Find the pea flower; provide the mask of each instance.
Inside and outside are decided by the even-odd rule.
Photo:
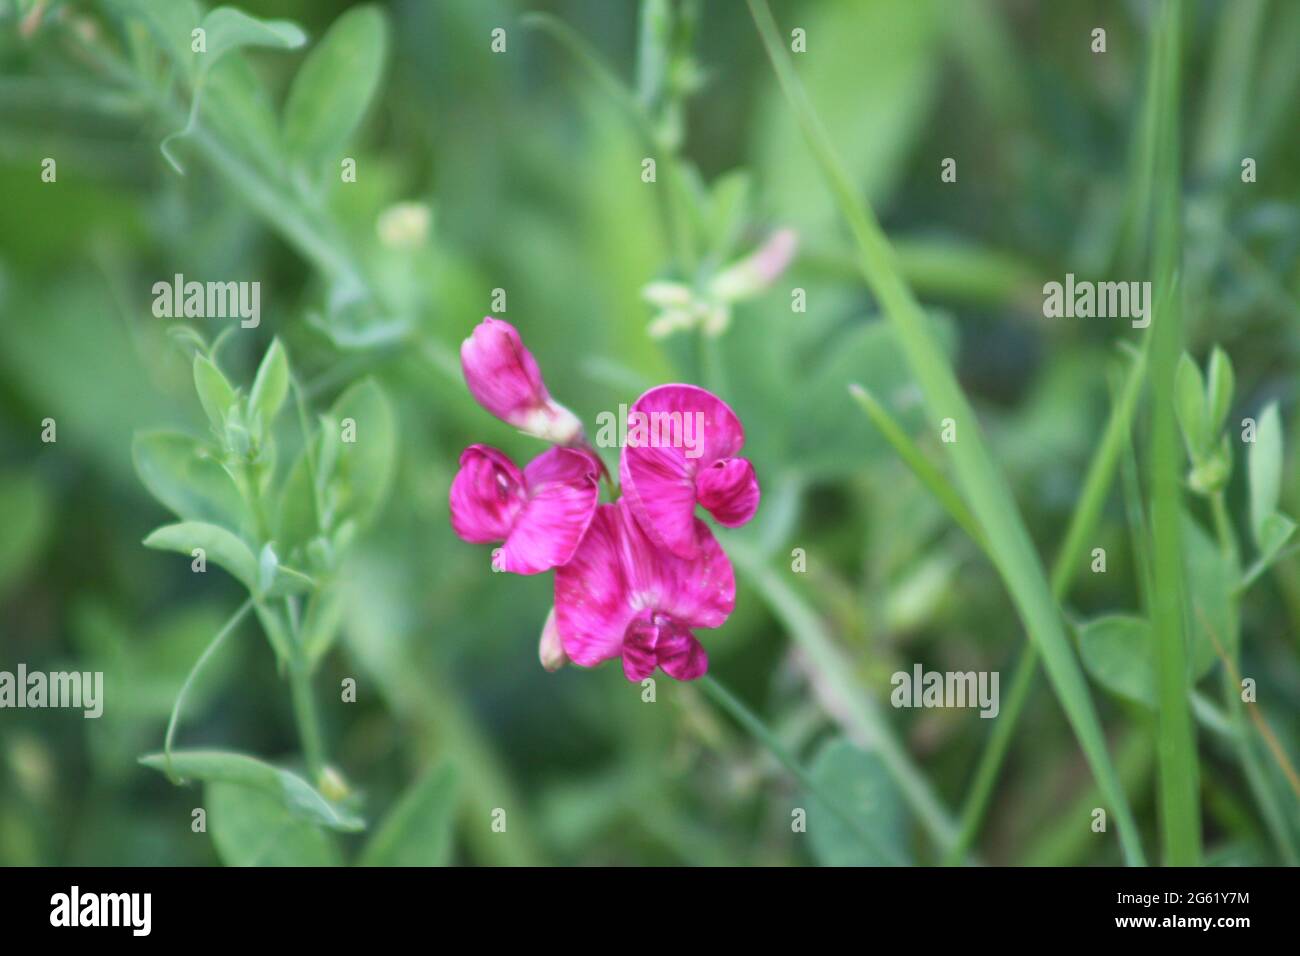
[[[752,463],[736,456],[744,444],[744,430],[738,417],[725,402],[703,388],[679,383],[654,387],[637,399],[628,414],[630,428],[620,461],[620,479],[623,496],[642,529],[653,542],[686,560],[694,557],[697,545],[695,506],[698,502],[722,525],[733,528],[744,524],[755,514],[761,494]],[[635,420],[641,427],[630,427]]]
[[[452,530],[470,544],[504,542],[496,566],[501,570],[527,575],[539,573],[569,561],[592,521],[599,497],[598,466],[590,452],[555,446],[532,460],[522,472],[506,454],[488,445],[475,444],[464,450],[449,493]]]
[[[637,683],[659,669],[679,680],[695,680],[708,670],[708,655],[691,629],[720,627],[735,605],[735,578],[730,562],[705,523],[692,519],[693,557],[685,560],[655,544],[628,508],[625,500],[599,506],[584,539],[569,561],[557,569],[555,577],[555,615],[565,656],[585,668],[620,656],[626,678]]]
[[[582,436],[582,424],[572,412],[552,400],[533,356],[523,344],[518,332],[510,323],[487,316],[461,345],[461,363],[467,386],[479,404],[490,413],[527,434],[561,445],[572,443]]]

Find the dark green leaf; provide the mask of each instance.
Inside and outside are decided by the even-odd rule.
[[[835,738],[823,747],[810,768],[812,778],[847,811],[853,813],[879,846],[891,850],[898,858],[909,859],[907,832],[908,822],[902,798],[883,761],[878,755],[858,749],[845,739]],[[888,862],[830,809],[822,806],[814,796],[806,795],[808,806],[807,827],[814,855],[824,866],[877,866]]]
[[[361,855],[360,864],[366,866],[440,866],[445,864],[451,847],[451,833],[456,793],[456,776],[452,767],[443,765],[431,768],[404,794],[373,835]]]

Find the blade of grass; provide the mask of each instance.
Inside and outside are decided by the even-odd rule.
[[[1145,377],[1146,359],[1144,349],[1135,356],[1121,391],[1113,407],[1106,429],[1090,463],[1080,497],[1052,569],[1051,586],[1053,596],[1059,602],[1065,598],[1076,576],[1084,565],[1089,542],[1097,526],[1121,456],[1129,440],[1130,428]],[[1039,657],[1038,647],[1031,640],[1022,651],[1014,673],[1007,701],[986,745],[961,814],[961,829],[958,841],[944,861],[950,865],[960,862],[977,835],[995,784],[1020,716],[1033,688]]]
[[[1181,258],[1181,199],[1179,145],[1181,0],[1165,0],[1155,27],[1153,67],[1160,91],[1160,126],[1156,144],[1155,215],[1153,243],[1152,392],[1151,518],[1153,578],[1152,608],[1158,707],[1156,727],[1160,818],[1164,862],[1170,865],[1196,866],[1201,856],[1200,816],[1195,732],[1189,704],[1182,558],[1180,542],[1182,454],[1173,405],[1175,369],[1182,347]]]
[[[850,393],[904,462],[975,543],[987,552],[987,543],[983,533],[958,493],[941,473],[920,450],[882,404],[864,387],[856,383],[848,385]]]
[[[858,245],[864,278],[894,327],[910,365],[922,389],[929,412],[937,420],[951,416],[964,431],[958,440],[949,444],[958,481],[975,516],[988,537],[992,557],[1031,638],[1037,642],[1054,687],[1098,783],[1112,809],[1126,860],[1133,865],[1145,863],[1136,824],[1112,763],[1084,676],[1063,628],[1060,613],[1011,494],[981,436],[978,422],[939,346],[921,308],[899,272],[896,255],[869,207],[859,199],[793,68],[766,0],[748,0],[749,8],[780,83]]]

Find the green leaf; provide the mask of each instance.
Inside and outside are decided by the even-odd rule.
[[[230,53],[210,69],[206,76],[201,104],[203,122],[213,130],[222,143],[241,156],[246,158],[266,175],[275,179],[280,179],[283,162],[278,121],[269,95],[261,78],[244,56]]]
[[[1233,592],[1240,577],[1240,569],[1225,556],[1215,540],[1190,514],[1183,512],[1180,532],[1188,610],[1188,664],[1193,683],[1209,671],[1219,658],[1214,642],[1227,649],[1237,631],[1235,601]]]
[[[839,805],[855,815],[864,829],[871,834],[880,847],[892,849],[897,857],[910,861],[907,836],[908,821],[901,795],[879,755],[859,749],[843,738],[834,738],[821,749],[809,770],[810,776],[829,794],[834,794]],[[806,795],[808,810],[807,825],[814,855],[823,866],[879,866],[889,862],[871,847],[836,815],[811,795]]]
[[[188,750],[172,752],[170,770],[180,778],[201,780],[206,783],[226,783],[254,789],[273,799],[294,818],[315,825],[346,832],[355,832],[364,829],[364,821],[334,805],[298,775],[247,755],[235,752],[211,750]],[[165,753],[157,753],[140,757],[140,764],[165,773],[169,769]]]
[[[1194,461],[1199,461],[1208,451],[1212,442],[1212,434],[1209,429],[1209,422],[1204,382],[1199,368],[1187,353],[1183,353],[1179,360],[1175,376],[1175,411],[1189,453]]]
[[[292,160],[314,171],[325,160],[335,158],[359,125],[378,88],[387,54],[388,30],[384,13],[375,6],[368,5],[349,10],[338,18],[308,56],[294,79],[285,108],[284,139],[287,152]]]
[[[1080,652],[1085,668],[1095,681],[1113,694],[1152,709],[1156,707],[1156,696],[1152,632],[1149,622],[1141,618],[1124,615],[1108,615],[1088,622],[1079,628],[1078,636]]]
[[[246,518],[244,502],[232,478],[201,442],[181,432],[154,431],[136,434],[133,441],[132,454],[137,475],[152,495],[181,519],[221,525],[233,531],[241,530]]]
[[[306,35],[296,23],[286,20],[265,20],[254,17],[236,8],[225,6],[211,10],[203,19],[202,26],[206,34],[206,52],[198,54],[201,73],[210,70],[226,53],[246,47],[265,47],[279,49],[295,49],[306,43]]]
[[[344,435],[354,425],[354,441],[339,441],[336,472],[339,496],[335,524],[336,528],[347,518],[354,518],[361,524],[366,524],[374,517],[387,496],[395,470],[397,441],[395,417],[386,396],[375,381],[367,379],[349,388],[335,403],[330,414]],[[322,469],[327,468],[322,454]]]
[[[1212,439],[1218,436],[1224,428],[1232,404],[1235,388],[1234,372],[1229,357],[1220,347],[1216,346],[1212,351],[1208,365],[1207,387],[1208,421],[1209,433]]]
[[[445,866],[451,847],[451,833],[456,793],[456,773],[450,765],[432,767],[407,790],[376,831],[361,854],[359,862],[361,866]]]
[[[193,0],[111,0],[111,5],[124,15],[135,18],[143,23],[158,44],[187,76],[193,72],[196,57],[192,52],[192,31],[199,26],[199,7]]]
[[[262,424],[264,431],[269,430],[288,393],[290,375],[288,361],[285,351],[277,337],[267,351],[258,369],[249,398],[249,410]]]
[[[1254,442],[1249,449],[1249,480],[1251,524],[1257,546],[1263,549],[1262,539],[1265,521],[1277,511],[1280,495],[1283,470],[1283,432],[1277,403],[1269,403],[1258,418]]]
[[[220,859],[226,866],[339,866],[342,861],[337,845],[328,833],[295,815],[275,796],[256,788],[228,782],[215,782],[206,785],[204,800],[210,834]]]
[[[237,404],[237,394],[226,378],[213,362],[203,355],[196,353],[193,369],[196,390],[203,408],[214,430],[220,435],[224,435],[226,418],[231,409]]]
[[[1257,535],[1260,555],[1259,559],[1265,566],[1269,565],[1291,538],[1296,528],[1295,520],[1280,512],[1276,512],[1263,520]]]
[[[313,502],[315,493],[309,468],[307,450],[304,448],[291,466],[281,489],[276,513],[275,540],[287,558],[301,560],[300,551],[318,532],[315,509]],[[312,446],[318,449],[319,443],[313,435]]]
[[[235,534],[217,525],[198,521],[186,521],[156,528],[143,542],[146,547],[192,555],[194,548],[203,548],[207,561],[218,564],[243,584],[251,594],[260,594],[258,560],[245,542]]]

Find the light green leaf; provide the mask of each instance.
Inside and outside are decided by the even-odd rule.
[[[155,498],[182,519],[217,524],[234,531],[242,530],[246,510],[238,489],[228,473],[200,442],[188,435],[178,432],[155,431],[136,434],[132,446],[133,461],[140,480]]]
[[[1263,520],[1257,534],[1260,560],[1266,565],[1270,564],[1291,538],[1296,528],[1295,520],[1280,512],[1276,512]]]
[[[279,49],[295,49],[306,43],[306,35],[296,23],[286,20],[265,20],[254,17],[236,8],[225,6],[213,9],[203,18],[202,26],[206,34],[206,52],[197,54],[200,72],[210,70],[226,53],[246,47],[265,47]]]
[[[285,106],[284,139],[287,151],[292,160],[314,171],[325,159],[334,159],[360,123],[379,85],[387,53],[388,32],[385,14],[375,6],[368,5],[351,9],[338,18],[310,53],[296,75]]]
[[[229,54],[211,68],[206,77],[201,102],[203,123],[215,132],[218,138],[239,155],[246,158],[269,177],[279,180],[282,169],[282,153],[278,121],[269,95],[261,78],[245,57],[238,54]]]
[[[192,31],[199,26],[199,7],[193,0],[111,0],[111,6],[122,14],[139,20],[146,26],[155,41],[180,68],[187,75],[192,74],[195,64],[195,56],[192,52]]]
[[[193,369],[196,390],[203,408],[218,435],[224,434],[226,417],[230,411],[237,403],[237,394],[226,378],[213,362],[204,355],[196,354]]]
[[[339,440],[336,470],[339,498],[334,525],[339,527],[346,518],[354,518],[361,524],[366,524],[373,518],[386,498],[395,472],[397,443],[396,420],[388,400],[376,382],[366,379],[348,389],[334,404],[329,415],[339,426],[341,436],[353,431],[354,442]]]
[[[1123,615],[1108,615],[1088,622],[1078,629],[1079,649],[1085,668],[1095,681],[1114,694],[1152,709],[1156,707],[1156,697],[1152,632],[1149,622],[1141,618]]]
[[[1207,383],[1208,423],[1209,433],[1212,439],[1217,437],[1223,429],[1232,404],[1235,388],[1235,377],[1230,359],[1220,347],[1215,346],[1209,358]]]
[[[220,859],[226,866],[302,866],[306,867],[337,866],[342,862],[337,845],[327,832],[295,815],[276,796],[256,788],[228,782],[214,782],[206,785],[204,801],[208,814],[209,831]]]
[[[364,821],[334,805],[298,775],[247,755],[229,751],[207,750],[188,750],[172,752],[170,768],[179,778],[200,780],[206,783],[228,783],[257,790],[272,798],[295,818],[312,824],[346,832],[364,830]],[[139,758],[142,765],[164,772],[168,770],[166,754],[156,753]]]
[[[249,408],[252,414],[260,420],[265,431],[269,430],[288,393],[290,374],[288,360],[284,349],[277,337],[267,351],[258,369],[249,398]]]
[[[1237,632],[1233,592],[1240,575],[1240,569],[1226,557],[1216,542],[1189,513],[1182,514],[1181,536],[1188,616],[1188,662],[1193,683],[1210,670],[1219,658],[1215,643],[1227,649]]]
[[[1178,363],[1175,378],[1175,411],[1188,451],[1193,460],[1199,461],[1209,450],[1212,440],[1209,424],[1204,382],[1201,372],[1194,361],[1187,353],[1183,353]]]
[[[376,831],[363,851],[359,863],[364,866],[445,866],[451,847],[451,832],[456,792],[456,774],[450,765],[442,765],[431,768],[407,790]]]
[[[910,860],[907,835],[908,821],[902,798],[882,759],[876,753],[862,751],[843,738],[834,738],[822,748],[809,770],[810,775],[828,795],[834,794],[840,806],[854,814],[880,847],[891,850],[901,859]],[[810,794],[806,798],[808,809],[807,825],[814,855],[821,864],[829,866],[879,866],[889,862],[871,847],[834,813]]]
[[[1251,525],[1257,546],[1261,548],[1265,521],[1277,511],[1280,495],[1283,470],[1283,432],[1277,403],[1269,403],[1257,420],[1255,439],[1248,452]]]
[[[259,569],[258,560],[245,542],[235,534],[217,525],[196,521],[186,521],[156,528],[143,542],[146,547],[177,552],[189,556],[195,548],[202,548],[208,561],[219,565],[229,572],[253,594],[259,594]]]

